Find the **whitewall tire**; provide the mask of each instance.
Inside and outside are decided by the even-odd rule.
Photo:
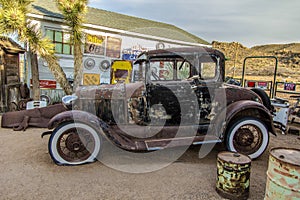
[[[256,118],[250,117],[245,117],[240,119],[229,127],[229,129],[227,133],[226,144],[228,150],[234,152],[238,152],[247,155],[252,159],[256,159],[263,154],[267,147],[269,142],[269,135],[268,130],[265,124],[260,120]]]
[[[97,132],[94,128],[84,123],[78,122],[68,122],[62,124],[56,128],[51,135],[49,139],[48,147],[50,155],[56,164],[63,165],[78,165],[93,162],[95,161],[101,148],[102,144],[101,136]]]

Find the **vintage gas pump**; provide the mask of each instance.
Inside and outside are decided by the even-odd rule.
[[[131,79],[132,65],[131,61],[119,60],[114,60],[111,67],[111,84],[122,83],[129,83]]]

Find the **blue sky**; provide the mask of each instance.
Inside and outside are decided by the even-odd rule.
[[[283,43],[300,42],[300,0],[221,0],[211,0],[207,1],[199,0],[146,0],[90,0],[89,6],[128,15],[162,22],[172,24],[189,32],[209,42],[214,40],[228,42],[237,41],[248,47],[262,44],[277,43]]]

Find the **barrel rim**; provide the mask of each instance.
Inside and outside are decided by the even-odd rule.
[[[222,151],[218,153],[217,158],[225,162],[230,162],[232,161],[225,160],[219,157],[220,154],[225,153],[229,153],[236,154],[236,153],[249,159],[249,162],[245,161],[246,162],[236,163],[234,164],[250,164],[252,161],[251,157],[247,155],[237,152],[231,151]]]
[[[217,187],[215,188],[217,193],[222,197],[227,199],[236,200],[246,200],[248,199],[250,194],[249,189],[244,192],[245,193],[236,194],[230,193]]]
[[[280,160],[280,162],[291,165],[295,166],[300,167],[300,164],[293,163],[285,161],[286,160],[279,159],[272,154],[272,151],[280,149],[288,150],[292,150],[299,151],[300,153],[300,149],[296,148],[284,147],[274,147],[270,149],[269,152],[270,156],[274,157],[275,159]]]

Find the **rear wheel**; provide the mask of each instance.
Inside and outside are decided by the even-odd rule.
[[[227,136],[227,141],[226,146],[229,151],[238,152],[247,155],[252,159],[255,159],[262,155],[268,146],[269,138],[268,130],[263,122],[256,118],[245,117],[239,120],[232,125],[229,129]]]
[[[79,122],[70,122],[62,124],[55,129],[50,137],[48,146],[50,155],[54,162],[60,165],[78,165],[88,163],[95,161],[98,154],[100,150],[102,141],[101,142],[101,138],[95,130],[95,129],[86,124]]]

